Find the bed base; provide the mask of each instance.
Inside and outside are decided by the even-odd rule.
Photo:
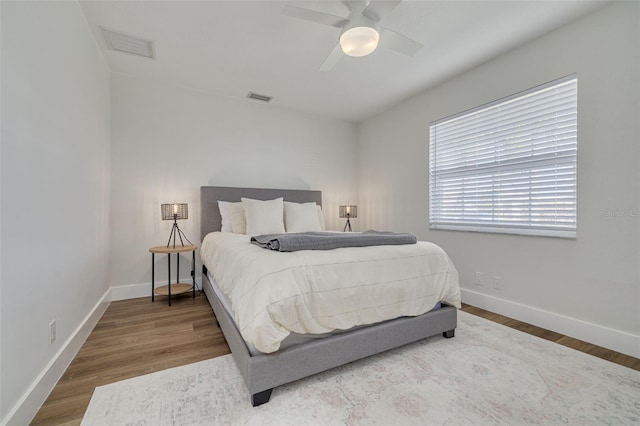
[[[348,333],[344,333],[287,348],[271,354],[251,355],[235,324],[213,290],[206,273],[206,268],[203,264],[203,288],[229,346],[251,396],[251,402],[254,407],[269,402],[273,388],[339,366],[441,333],[446,338],[452,338],[457,324],[457,308],[443,304],[441,308],[416,317],[404,317],[361,328]]]
[[[350,332],[335,335],[287,348],[272,354],[251,355],[235,324],[215,294],[206,274],[206,269],[203,264],[203,288],[242,375],[254,406],[260,405],[269,401],[273,388],[357,360],[441,333],[447,338],[453,337],[457,322],[457,312],[454,307],[443,305],[441,309],[429,312],[417,317],[404,317],[365,327]],[[282,197],[287,201],[302,203],[313,202],[322,206],[322,192],[312,190],[301,190],[202,186],[201,191],[201,227],[201,241],[208,233],[221,230],[221,219],[218,207],[218,200],[239,201],[244,197],[265,200]]]

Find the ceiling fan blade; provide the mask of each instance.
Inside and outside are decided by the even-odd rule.
[[[379,22],[381,20],[391,12],[402,0],[382,0],[380,1],[372,0],[363,12],[364,15],[371,19],[375,22]]]
[[[282,14],[292,17],[301,19],[333,27],[342,28],[348,21],[347,19],[337,16],[322,12],[315,11],[294,6],[287,5],[282,9]]]
[[[379,45],[399,52],[411,56],[415,55],[423,46],[422,44],[403,35],[387,28],[381,27],[380,30],[380,38]]]
[[[344,56],[341,47],[339,43],[338,43],[331,52],[320,67],[320,71],[327,71],[333,68],[340,59]]]

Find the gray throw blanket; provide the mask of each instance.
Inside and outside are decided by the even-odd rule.
[[[274,234],[260,235],[251,237],[251,243],[267,249],[283,252],[288,252],[302,250],[326,250],[347,247],[359,247],[383,245],[393,245],[414,244],[418,241],[415,236],[407,233],[398,233],[374,231],[367,231],[360,233],[313,232],[278,234]]]

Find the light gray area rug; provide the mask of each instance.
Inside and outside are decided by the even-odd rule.
[[[99,387],[95,390],[82,425],[403,425],[482,425],[489,424],[522,425],[526,424],[627,425],[640,423],[640,372],[611,363],[460,311],[456,338],[447,339],[437,336],[335,369],[274,389],[270,403],[255,408],[251,406],[249,396],[231,355],[224,356]]]

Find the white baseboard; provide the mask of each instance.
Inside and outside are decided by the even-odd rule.
[[[36,378],[10,412],[2,421],[1,425],[24,425],[29,424],[40,408],[82,346],[85,341],[107,308],[110,302],[110,290],[109,288],[82,322],[65,342],[47,365]]]
[[[107,291],[34,381],[13,409],[2,421],[1,425],[21,425],[30,423],[107,308],[111,301],[150,296],[151,283],[112,287]],[[468,304],[516,319],[600,346],[635,357],[640,359],[640,336],[616,330],[526,305],[465,289],[461,289],[463,301]],[[201,288],[201,278],[197,277],[196,281],[198,288]]]
[[[151,282],[146,283],[119,286],[111,286],[111,301],[124,300],[151,296]],[[196,285],[197,289],[201,289],[201,277],[196,277]],[[157,282],[156,285],[166,285],[166,282],[162,283]]]
[[[78,352],[87,338],[105,312],[111,301],[130,299],[150,296],[151,290],[151,283],[149,283],[110,287],[90,312],[63,345],[33,382],[18,402],[5,418],[0,421],[0,425],[24,425],[29,424]],[[201,289],[201,278],[196,276],[196,288]]]
[[[638,358],[640,358],[640,336],[602,326],[515,302],[467,289],[461,289],[463,302],[499,314],[581,340]]]
[[[130,285],[118,286],[111,287],[111,300],[114,301],[130,299],[139,298],[148,296],[151,297],[151,283],[147,283],[143,284],[134,284]]]

